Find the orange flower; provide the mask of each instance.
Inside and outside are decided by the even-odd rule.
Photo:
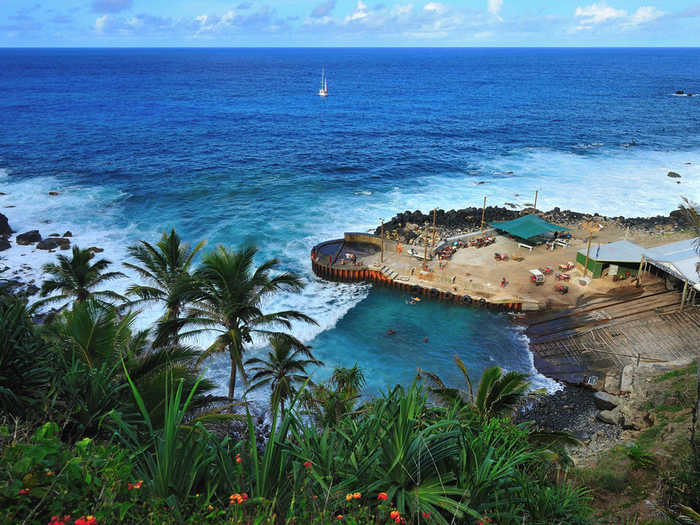
[[[230,505],[239,504],[243,504],[248,499],[248,495],[244,493],[243,495],[237,493],[230,496]]]
[[[337,519],[339,519],[339,520],[343,518],[343,515],[337,515]]]
[[[378,499],[381,500],[387,500],[388,496],[387,493],[383,492],[381,492],[380,494],[379,492]]]
[[[128,485],[128,489],[130,490],[135,489],[140,489],[142,485],[143,481],[141,480],[134,484],[129,483]]]
[[[358,499],[361,498],[361,493],[357,492],[352,495],[354,499]]]
[[[347,494],[346,496],[346,500],[349,501],[351,501],[353,498],[353,494]]]
[[[237,454],[236,458],[236,462],[239,463],[243,462],[242,461],[242,458],[240,454]]]
[[[400,517],[400,512],[396,510],[395,510],[390,513],[390,517],[393,519],[395,519],[398,517]]]

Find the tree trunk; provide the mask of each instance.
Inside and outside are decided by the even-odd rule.
[[[231,364],[231,368],[229,384],[229,388],[228,399],[229,403],[233,402],[236,383],[237,370],[234,355],[234,351],[232,348],[230,351]]]

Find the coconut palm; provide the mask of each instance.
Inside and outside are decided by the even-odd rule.
[[[64,308],[73,299],[81,303],[93,297],[104,303],[111,301],[125,301],[124,297],[112,291],[105,290],[99,291],[95,289],[105,282],[126,276],[120,272],[103,272],[112,263],[104,258],[92,263],[90,262],[95,253],[88,249],[83,250],[73,245],[71,258],[58,254],[58,263],[48,263],[42,266],[42,270],[52,277],[42,283],[40,294],[43,297],[60,290],[60,295],[51,296],[36,303],[37,306],[56,302],[67,301],[60,309]]]
[[[129,247],[128,252],[138,263],[124,263],[124,266],[134,271],[147,284],[133,285],[127,289],[127,295],[134,295],[139,298],[130,304],[151,303],[160,302],[167,306],[163,319],[171,317],[179,317],[183,310],[184,305],[181,299],[175,300],[176,290],[190,275],[190,270],[194,257],[207,242],[200,241],[192,250],[188,244],[182,242],[180,237],[173,228],[170,233],[163,232],[160,241],[153,245],[140,239],[139,244]]]
[[[456,388],[446,387],[438,375],[422,370],[418,371],[420,375],[425,377],[430,392],[437,401],[444,405],[455,403],[473,408],[482,422],[492,418],[507,415],[526,395],[537,395],[543,393],[544,389],[528,392],[530,385],[525,374],[513,371],[503,374],[499,366],[486,369],[483,373],[476,396],[474,396],[470,379],[466,367],[456,354],[453,359],[463,375],[469,391]]]
[[[309,348],[286,334],[279,333],[270,336],[271,351],[267,353],[267,360],[258,358],[248,359],[245,363],[254,374],[250,379],[251,384],[246,393],[254,391],[269,385],[271,390],[271,403],[273,410],[279,405],[282,416],[284,416],[286,399],[293,398],[297,391],[296,386],[308,381],[312,384],[306,371],[306,367],[310,365],[322,366],[323,363],[315,359]]]
[[[166,392],[177,382],[182,382],[185,388],[191,388],[197,383],[196,398],[191,404],[197,407],[207,405],[216,400],[205,395],[216,387],[210,380],[198,380],[198,371],[190,365],[200,355],[195,349],[185,347],[152,349],[149,345],[148,331],[134,331],[133,326],[137,315],[134,311],[119,317],[114,307],[105,307],[93,298],[82,303],[76,303],[71,310],[66,310],[46,328],[44,335],[63,351],[66,372],[62,380],[67,397],[74,407],[79,407],[78,415],[84,427],[89,427],[120,403],[135,404],[127,387],[127,373],[131,382],[136,385],[153,421],[161,422],[164,416],[164,401]]]
[[[245,378],[243,357],[246,345],[251,343],[254,335],[270,336],[274,333],[273,329],[279,327],[290,329],[292,320],[317,324],[313,319],[295,310],[265,313],[261,310],[266,299],[282,291],[300,291],[304,286],[299,277],[291,273],[281,273],[273,276],[269,275],[281,264],[278,259],[266,260],[255,269],[253,262],[257,249],[253,245],[234,252],[221,246],[203,257],[202,266],[195,271],[189,287],[178,294],[176,299],[191,302],[187,318],[168,320],[160,337],[166,337],[184,327],[191,327],[191,331],[181,335],[186,336],[212,330],[219,334],[214,342],[201,356],[200,361],[219,353],[227,352],[231,360],[231,367],[228,396],[229,401],[233,401],[238,371]]]
[[[349,368],[343,367],[336,367],[328,381],[315,385],[313,389],[304,391],[302,399],[309,413],[313,415],[314,419],[319,426],[336,426],[347,416],[355,412],[355,406],[365,382],[364,374],[361,368],[356,364]]]

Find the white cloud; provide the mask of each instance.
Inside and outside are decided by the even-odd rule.
[[[353,11],[351,15],[346,16],[345,23],[355,20],[360,20],[369,16],[369,11],[366,5],[361,1],[363,0],[358,0],[357,7]]]
[[[100,33],[104,33],[105,28],[108,22],[108,15],[103,15],[105,16],[99,17],[97,18],[95,22],[94,28],[96,32]]]
[[[591,26],[610,20],[627,17],[627,11],[615,9],[607,5],[604,0],[600,3],[590,5],[583,8],[577,7],[575,11],[575,17],[580,18],[580,26]]]
[[[661,17],[667,14],[666,12],[658,10],[655,6],[645,6],[639,8],[630,18],[628,24],[634,26],[649,22]]]
[[[503,4],[503,0],[488,0],[488,10],[493,16],[498,17]]]
[[[446,11],[448,6],[444,4],[433,2],[431,2],[424,6],[424,11],[429,12],[433,12],[437,14],[441,14],[445,12]]]

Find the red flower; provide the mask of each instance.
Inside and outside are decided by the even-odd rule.
[[[134,484],[129,483],[128,485],[128,489],[130,490],[135,489],[140,489],[142,485],[143,481],[141,480]]]
[[[423,512],[422,517],[427,520],[430,519],[430,513],[424,513]]]
[[[339,519],[339,520],[343,518],[343,515],[337,515],[337,519]]]
[[[51,520],[48,525],[68,525],[66,524],[70,521],[70,517],[71,516],[67,515],[62,518],[58,516],[55,516],[51,518]]]
[[[312,465],[313,464],[309,461],[307,461],[302,465],[306,468],[310,468]]]
[[[19,491],[19,495],[28,494],[29,494],[29,489],[22,489]]]
[[[383,492],[381,492],[380,494],[379,492],[378,499],[381,500],[387,500],[388,496],[387,493]]]
[[[237,454],[236,459],[236,463],[241,463],[242,461],[242,459],[241,454]]]
[[[97,525],[97,521],[95,517],[93,516],[83,516],[80,518],[76,519],[75,524],[73,525]]]

